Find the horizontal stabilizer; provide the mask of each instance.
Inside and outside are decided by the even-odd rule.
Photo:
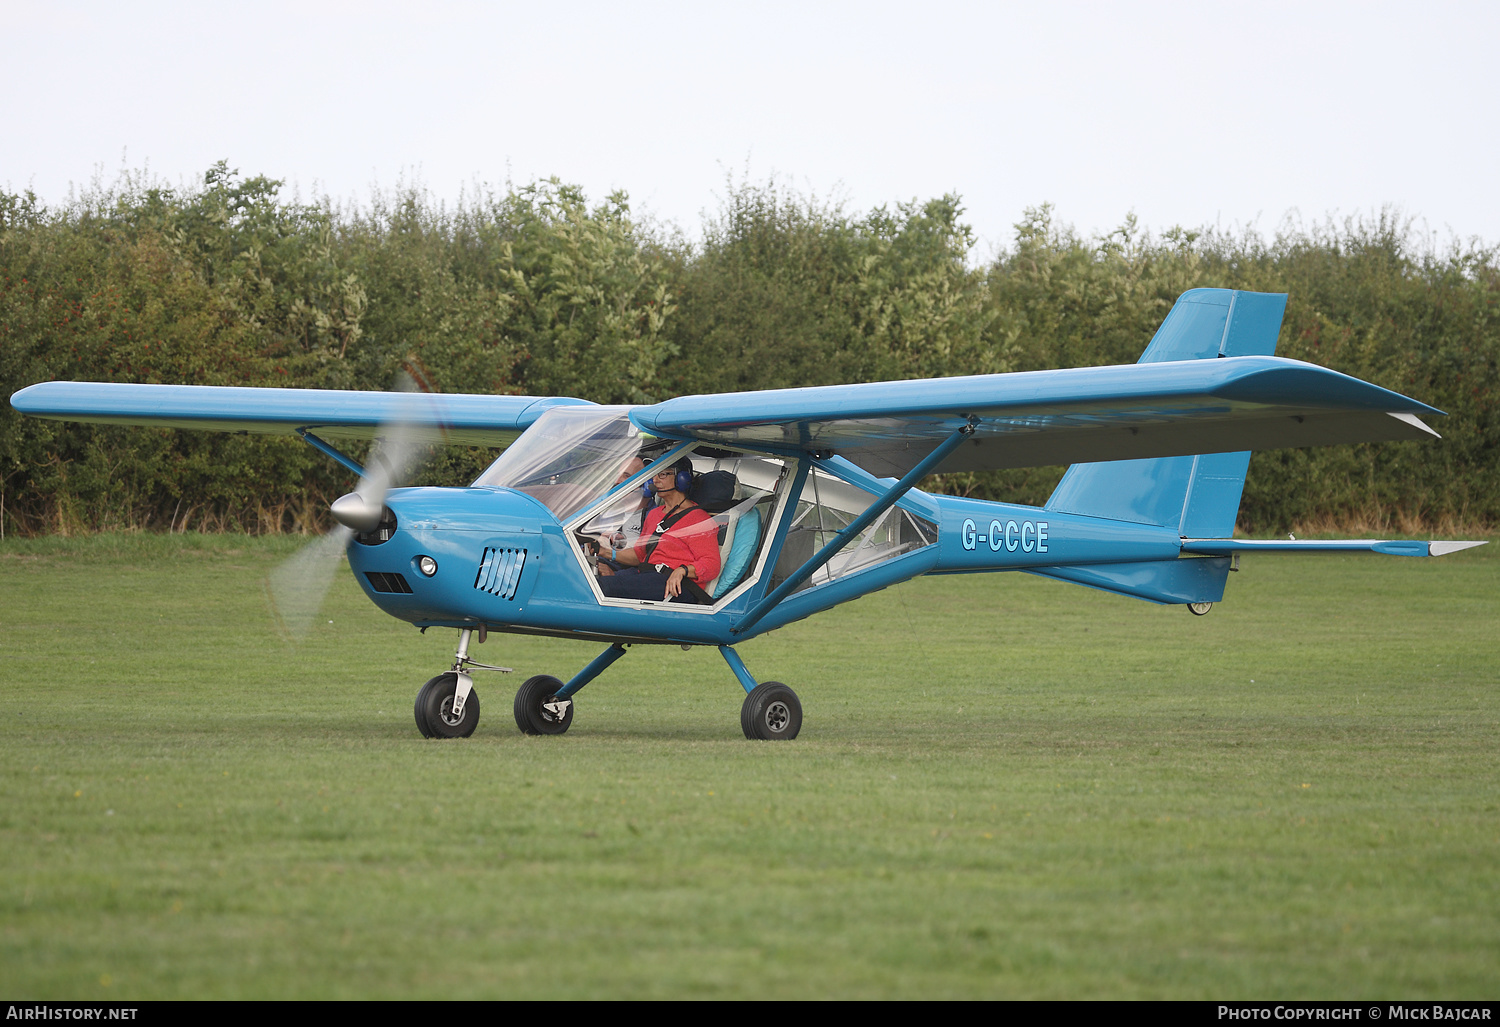
[[[1130,563],[1048,567],[1029,571],[1036,574],[1163,604],[1178,604],[1222,601],[1231,560],[1223,558],[1161,560]]]
[[[1440,556],[1485,544],[1485,541],[1433,541],[1407,540],[1299,540],[1290,538],[1282,540],[1183,539],[1182,552],[1199,555],[1224,556],[1245,552],[1337,552],[1366,551],[1384,554],[1417,557]]]

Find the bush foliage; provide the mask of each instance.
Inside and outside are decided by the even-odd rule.
[[[623,192],[591,206],[581,189],[549,180],[439,203],[418,187],[399,188],[358,209],[288,200],[275,179],[241,176],[220,162],[195,189],[169,188],[133,174],[50,209],[30,194],[0,194],[0,386],[6,394],[45,379],[386,389],[402,368],[436,391],[578,396],[606,403],[643,403],[685,394],[1134,362],[1181,291],[1207,285],[1290,293],[1278,353],[1332,367],[1447,409],[1443,442],[1275,451],[1254,458],[1239,521],[1246,531],[1339,529],[1473,531],[1500,524],[1496,379],[1500,345],[1500,266],[1495,249],[1476,242],[1439,248],[1392,213],[1308,226],[1288,222],[1269,239],[1253,229],[1146,232],[1130,217],[1111,235],[1087,238],[1058,222],[1047,205],[1028,210],[1009,244],[985,262],[956,195],[854,213],[768,183],[733,183],[696,242],[635,218]],[[116,528],[302,530],[318,526],[327,500],[351,485],[346,473],[295,440],[66,424],[23,417],[0,409],[0,529],[18,535]],[[1044,502],[1062,468],[936,478],[928,487],[1020,502]],[[493,454],[455,449],[433,455],[422,480],[450,483],[471,478]]]

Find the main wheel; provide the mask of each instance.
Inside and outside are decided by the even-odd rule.
[[[420,689],[414,705],[414,719],[425,738],[450,738],[471,736],[477,726],[480,712],[477,690],[471,690],[466,700],[461,717],[454,717],[452,711],[457,685],[457,674],[450,672],[433,678]]]
[[[574,704],[568,700],[555,701],[556,692],[563,687],[563,683],[555,677],[540,674],[529,679],[518,689],[514,704],[514,714],[517,726],[524,733],[532,735],[557,735],[567,731],[572,722]]]
[[[802,723],[802,710],[800,701],[794,691],[782,683],[770,681],[760,684],[748,694],[742,707],[741,716],[742,729],[747,739],[770,740],[789,740],[797,737]]]

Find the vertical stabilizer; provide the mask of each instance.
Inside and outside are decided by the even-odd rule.
[[[1069,468],[1045,508],[1065,512],[1173,527],[1185,538],[1220,538],[1232,535],[1251,453],[1247,452],[1076,464]],[[1217,358],[1223,356],[1273,355],[1286,303],[1286,294],[1265,294],[1222,289],[1192,289],[1180,296],[1138,362]]]
[[[1163,458],[1072,464],[1045,506],[1050,510],[1171,527],[1182,537],[1205,539],[1232,537],[1251,453],[1235,452]],[[1139,363],[1274,354],[1287,296],[1220,289],[1193,289],[1181,295],[1140,358]],[[1159,603],[1213,603],[1222,598],[1230,560],[1220,557],[1038,569],[1034,573]]]
[[[1189,290],[1181,295],[1139,359],[1139,363],[1212,358],[1223,356],[1273,355],[1287,300],[1286,294],[1255,293],[1223,289],[1200,288]]]

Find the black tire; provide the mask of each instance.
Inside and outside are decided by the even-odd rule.
[[[747,695],[741,710],[741,723],[745,738],[759,740],[794,740],[800,731],[803,716],[800,701],[794,691],[780,682],[769,681],[760,684]]]
[[[435,735],[428,723],[425,708],[428,698],[429,692],[449,675],[440,675],[431,679],[420,688],[416,696],[414,704],[414,719],[417,727],[424,738],[431,738]]]
[[[567,731],[573,720],[574,704],[570,702],[560,718],[542,706],[552,699],[563,684],[558,678],[546,675],[539,675],[528,679],[517,691],[514,704],[514,714],[517,726],[523,733],[531,735],[558,735]]]
[[[419,691],[414,712],[418,727],[428,738],[447,738],[468,737],[473,734],[479,720],[480,710],[477,690],[471,690],[464,706],[462,717],[456,720],[451,715],[451,707],[456,694],[457,674],[450,672],[432,679]]]
[[[1214,604],[1211,602],[1186,603],[1189,612],[1196,616],[1205,616],[1211,611]]]

